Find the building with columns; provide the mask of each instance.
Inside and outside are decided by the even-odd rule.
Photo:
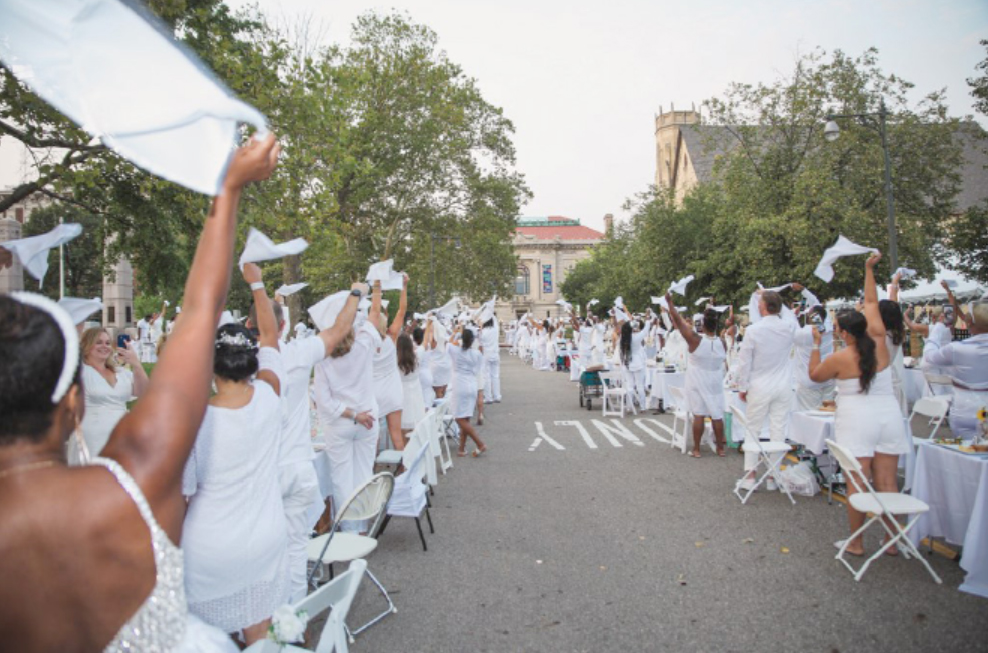
[[[513,241],[513,245],[518,262],[514,296],[507,302],[499,301],[496,307],[497,317],[502,323],[506,323],[529,312],[537,318],[562,316],[562,310],[555,302],[562,297],[559,291],[559,285],[578,261],[589,257],[592,248],[605,238],[605,234],[580,224],[579,220],[556,216],[544,217],[520,217]],[[604,218],[607,231],[613,228],[613,216],[609,214]]]

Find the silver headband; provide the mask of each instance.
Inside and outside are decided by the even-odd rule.
[[[215,342],[216,346],[225,345],[244,347],[253,350],[257,350],[258,348],[257,344],[249,339],[242,333],[236,333],[235,335],[225,332],[218,337]]]
[[[79,364],[80,344],[75,324],[67,312],[55,302],[48,298],[38,294],[26,292],[15,292],[10,295],[23,304],[32,306],[50,315],[60,329],[65,344],[63,366],[57,383],[51,397],[52,404],[57,405],[65,395],[71,386]]]

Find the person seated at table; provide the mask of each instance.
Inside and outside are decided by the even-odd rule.
[[[693,416],[693,449],[691,457],[700,458],[700,445],[705,426],[705,419],[710,418],[715,436],[717,452],[720,457],[725,457],[724,412],[725,400],[723,383],[725,370],[726,348],[724,341],[717,333],[719,314],[711,308],[707,308],[702,315],[701,325],[702,333],[698,333],[680,316],[673,303],[671,295],[667,294],[666,298],[673,323],[687,343],[689,360],[685,378],[685,392],[688,409]]]
[[[970,304],[968,325],[971,335],[968,339],[951,343],[933,352],[929,358],[931,365],[938,366],[951,378],[954,388],[954,397],[949,413],[950,427],[955,436],[966,440],[975,437],[981,428],[977,418],[978,411],[988,406],[988,300],[983,299]]]
[[[873,478],[873,485],[878,492],[898,492],[897,478],[898,456],[906,453],[911,445],[894,392],[890,367],[891,357],[885,339],[886,331],[880,312],[873,268],[882,256],[875,253],[866,261],[863,312],[847,311],[838,314],[836,334],[847,346],[821,362],[820,349],[822,334],[815,328],[813,334],[814,344],[809,365],[811,379],[819,383],[837,378],[837,406],[835,424],[835,441],[850,451],[860,461],[864,475]],[[851,532],[855,535],[864,522],[866,515],[854,509],[848,500],[847,507]],[[847,546],[847,553],[857,556],[864,555],[863,543],[859,534]],[[846,489],[849,495],[855,492],[854,484],[849,482]],[[896,555],[898,551],[893,548],[887,554]]]

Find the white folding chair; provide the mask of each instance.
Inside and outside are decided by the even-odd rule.
[[[745,429],[746,437],[743,444],[745,452],[752,451],[758,453],[758,461],[754,470],[746,470],[744,475],[735,485],[734,492],[744,505],[752,494],[771,476],[777,480],[779,486],[789,498],[792,504],[796,503],[790,492],[787,484],[781,481],[780,469],[784,454],[790,451],[790,446],[784,442],[770,441],[761,441],[757,435],[752,435],[745,418],[745,414],[735,406],[731,406],[732,422],[740,425]],[[753,486],[742,495],[741,484],[749,472],[754,472],[756,480]],[[761,466],[765,468],[764,472],[759,478],[758,471]],[[773,462],[771,455],[778,454]]]
[[[444,476],[447,469],[453,468],[453,463],[450,449],[448,439],[445,435],[445,428],[446,419],[449,414],[449,401],[446,397],[438,400],[432,410],[434,417],[433,423],[434,425],[432,436],[435,440],[440,462],[439,470]],[[445,456],[442,454],[445,449]]]
[[[351,562],[349,568],[344,572],[291,606],[293,614],[304,610],[310,621],[319,615],[328,612],[315,649],[315,653],[347,653],[349,638],[346,632],[345,620],[366,570],[367,562],[359,559]],[[281,646],[272,640],[266,638],[256,642],[244,650],[250,653],[296,653],[313,650],[291,645]]]
[[[332,573],[332,565],[337,562],[350,562],[364,558],[377,548],[376,535],[384,517],[386,507],[393,491],[395,482],[394,476],[386,471],[377,474],[355,490],[342,507],[328,533],[311,539],[307,546],[307,553],[310,563],[314,563],[308,577],[310,587],[317,573],[327,566]],[[397,612],[388,592],[369,569],[365,573],[388,603],[389,608],[351,633],[357,635],[389,614]],[[338,530],[342,523],[347,521],[368,522],[367,535]]]
[[[690,427],[690,423],[689,414],[686,408],[685,394],[682,388],[675,387],[667,388],[673,400],[671,406],[667,406],[667,409],[671,408],[674,416],[672,439],[670,445],[673,448],[679,448],[681,453],[685,454],[687,450],[688,435]]]
[[[615,415],[623,418],[625,409],[625,391],[620,382],[612,373],[599,372],[602,385],[602,417],[606,417],[610,415]],[[613,408],[616,404],[617,408]]]
[[[946,397],[940,396],[930,396],[921,398],[917,400],[909,417],[910,425],[916,415],[921,415],[928,418],[933,429],[928,438],[920,438],[913,436],[913,442],[916,447],[921,443],[930,440],[934,438],[938,429],[946,418],[949,411],[950,405],[949,401],[945,401]]]
[[[928,372],[924,372],[924,376],[931,394],[935,396],[953,396],[953,382],[950,376]]]
[[[929,511],[929,505],[914,497],[898,492],[876,492],[864,474],[859,461],[846,449],[832,440],[827,440],[828,449],[837,459],[849,484],[853,484],[856,491],[847,498],[851,506],[859,512],[872,515],[869,519],[843,543],[836,556],[852,573],[855,581],[859,581],[871,563],[882,555],[892,546],[899,546],[905,558],[914,557],[920,561],[938,584],[943,582],[907,536],[908,531],[915,525],[921,515]],[[859,570],[855,570],[844,557],[848,544],[859,536],[876,521],[881,524],[889,539],[880,549],[865,561]],[[896,520],[895,515],[913,516],[904,527]]]
[[[431,533],[435,533],[429,508],[425,479],[427,475],[427,458],[429,454],[428,437],[425,431],[426,427],[424,419],[413,433],[413,437],[406,450],[416,451],[406,463],[406,472],[397,477],[392,495],[387,505],[386,512],[378,537],[383,534],[392,517],[406,517],[414,519],[424,551],[428,551],[420,520],[421,514],[425,513]]]

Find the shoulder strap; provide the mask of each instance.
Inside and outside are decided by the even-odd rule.
[[[135,503],[142,517],[152,533],[161,530],[141,489],[133,478],[117,461],[102,457],[96,457],[91,460],[91,464],[104,466],[111,472],[118,482]]]

